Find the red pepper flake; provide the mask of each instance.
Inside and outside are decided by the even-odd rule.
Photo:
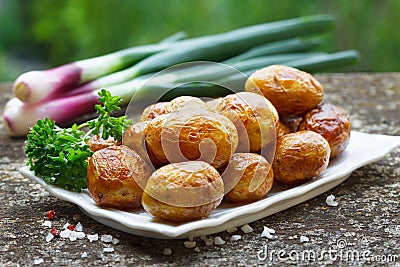
[[[50,232],[54,237],[59,237],[60,235],[60,231],[55,229],[56,228],[52,228]]]
[[[55,210],[49,210],[46,215],[47,215],[48,219],[53,220],[54,219],[56,214]]]
[[[74,231],[75,227],[72,225],[68,225],[67,228],[72,231]]]

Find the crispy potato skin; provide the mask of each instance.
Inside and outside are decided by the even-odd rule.
[[[238,143],[238,137],[236,128],[230,120],[224,116],[213,113],[206,112],[202,114],[184,112],[181,115],[179,112],[172,115],[165,114],[155,118],[149,124],[145,131],[146,146],[148,150],[150,158],[154,165],[161,166],[173,162],[178,162],[190,160],[203,160],[209,163],[216,168],[226,165],[237,147]]]
[[[149,106],[144,109],[139,120],[139,122],[142,122],[151,120],[160,115],[170,113],[169,106],[170,108],[170,102],[159,102]]]
[[[276,152],[273,164],[273,169],[275,180],[283,184],[294,185],[302,183],[322,173],[327,167],[329,162],[330,152],[329,143],[321,135],[311,131],[302,131],[298,132],[287,134],[279,138],[277,144]]]
[[[256,152],[269,143],[275,142],[275,131],[276,125],[279,119],[277,111],[271,103],[264,97],[258,94],[246,92],[242,92],[234,94],[228,95],[220,100],[216,100],[220,102],[215,111],[225,116],[231,120],[237,129],[239,138],[238,152]]]
[[[148,121],[154,119],[160,115],[167,114],[174,112],[181,108],[183,109],[187,108],[193,111],[193,109],[207,109],[207,105],[199,98],[190,96],[182,96],[175,98],[169,102],[159,102],[151,105],[145,108],[138,122]]]
[[[174,163],[162,167],[153,173],[149,179],[144,191],[142,198],[142,204],[144,209],[159,219],[171,222],[181,222],[190,221],[206,217],[219,205],[222,200],[224,191],[223,181],[217,170],[207,163],[200,161]]]
[[[87,169],[88,184],[88,188],[91,196],[98,205],[104,207],[110,207],[118,209],[127,210],[136,208],[141,205],[141,199],[144,186],[148,178],[151,174],[151,168],[136,152],[125,146],[111,146],[97,151],[90,157]]]
[[[278,138],[284,135],[288,134],[292,132],[290,128],[283,123],[284,122],[279,121],[277,124],[276,131],[277,131],[276,136]]]
[[[265,198],[272,187],[273,183],[273,173],[272,168],[265,158],[260,155],[253,153],[235,153],[232,157],[227,168],[222,175],[225,187],[225,191],[230,190],[225,196],[226,200],[233,203],[251,203]],[[234,186],[231,190],[232,184]],[[252,183],[253,180],[254,186]]]
[[[333,158],[339,155],[345,150],[349,143],[350,138],[351,126],[349,116],[343,108],[327,103],[325,103],[320,105],[306,114],[303,119],[299,126],[299,130],[309,130],[320,134],[327,140],[329,144],[331,149],[331,153],[330,157]]]
[[[89,149],[93,151],[94,152],[107,147],[116,145],[120,145],[121,143],[114,140],[114,138],[110,137],[106,140],[102,138],[98,135],[91,137],[89,141],[88,140]]]
[[[130,148],[139,154],[140,157],[150,163],[150,160],[146,149],[145,142],[145,130],[149,122],[150,121],[145,121],[143,122],[139,122],[134,124],[127,128],[123,134],[122,143],[126,146]]]
[[[280,116],[301,115],[316,107],[322,100],[323,96],[323,89],[320,83],[310,74],[291,67],[280,65],[272,65],[265,68],[258,70],[249,77],[245,85],[245,91],[250,92],[257,92],[260,90],[267,99],[274,105]]]

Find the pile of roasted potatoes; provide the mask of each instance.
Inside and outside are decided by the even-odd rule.
[[[122,144],[96,137],[89,141],[90,148],[95,152],[89,160],[87,171],[88,189],[92,198],[99,206],[127,210],[135,209],[141,206],[158,219],[171,222],[184,222],[206,217],[225,200],[232,203],[251,203],[265,198],[275,182],[292,186],[306,182],[321,174],[327,167],[331,159],[341,154],[349,143],[351,125],[348,114],[340,107],[323,102],[323,89],[320,83],[310,74],[297,69],[281,65],[272,65],[257,71],[249,77],[242,92],[207,101],[195,97],[185,96],[178,97],[169,102],[158,102],[144,109],[139,122],[130,126],[124,133]]]

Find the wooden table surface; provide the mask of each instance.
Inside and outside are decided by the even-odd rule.
[[[131,235],[107,227],[93,220],[82,213],[77,206],[51,196],[37,184],[21,176],[18,171],[25,163],[26,159],[23,152],[24,139],[8,138],[2,123],[0,125],[0,266],[34,265],[36,261],[41,266],[58,265],[95,266],[103,265],[134,266],[140,265],[191,266],[210,266],[226,265],[239,266],[277,263],[282,264],[295,264],[303,266],[319,263],[324,265],[332,263],[345,266],[369,263],[374,266],[377,261],[390,265],[400,264],[399,246],[400,240],[399,202],[400,198],[400,149],[395,150],[381,160],[358,169],[343,183],[330,191],[296,206],[250,224],[255,232],[244,234],[239,230],[236,234],[243,235],[240,241],[228,241],[223,245],[214,245],[208,246],[200,239],[196,238],[198,250],[185,248],[183,240],[160,240]],[[325,88],[325,101],[340,105],[346,109],[351,116],[353,130],[376,134],[400,135],[400,73],[356,73],[352,74],[321,74],[316,76]],[[113,246],[114,252],[104,252],[105,243],[99,241],[90,243],[88,239],[73,241],[59,238],[47,243],[45,237],[49,230],[41,224],[46,220],[46,212],[51,209],[57,210],[57,217],[52,224],[60,229],[67,222],[76,224],[79,220],[87,234],[109,234],[121,241]],[[4,83],[0,85],[0,109],[11,96],[10,84]],[[276,230],[275,239],[271,240],[260,237],[264,225]],[[330,194],[335,195],[339,206],[326,208],[325,199]],[[233,235],[225,232],[213,235],[226,239]],[[308,236],[309,242],[301,243],[299,239],[301,235]],[[171,248],[172,255],[163,255],[164,248]],[[306,256],[313,252],[317,256],[311,259]],[[263,258],[266,250],[271,257]],[[83,252],[87,252],[87,257],[82,257]]]

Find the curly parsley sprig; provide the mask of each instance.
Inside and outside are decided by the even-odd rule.
[[[25,146],[25,153],[28,158],[27,164],[36,175],[41,177],[47,183],[62,187],[66,189],[80,192],[82,189],[87,187],[87,183],[86,170],[89,158],[93,153],[89,148],[88,141],[90,134],[100,135],[105,139],[112,136],[115,140],[120,141],[124,130],[131,124],[131,120],[129,120],[124,116],[118,118],[110,116],[111,111],[120,110],[121,98],[114,96],[104,89],[99,92],[99,101],[101,104],[95,106],[99,117],[80,125],[75,124],[70,128],[61,128],[54,124],[56,123],[48,118],[37,121],[36,125],[31,128],[27,136],[27,140]],[[86,133],[80,129],[88,126],[90,130]]]

